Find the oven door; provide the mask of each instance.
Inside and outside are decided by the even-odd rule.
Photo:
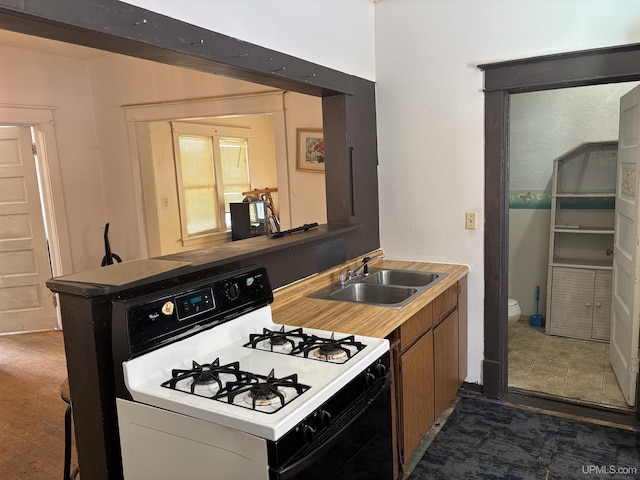
[[[312,442],[292,457],[283,461],[279,467],[270,467],[270,480],[313,480],[318,479],[347,480],[393,479],[393,460],[390,373],[379,379],[375,387],[361,395],[337,418]]]

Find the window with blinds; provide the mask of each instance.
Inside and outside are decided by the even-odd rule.
[[[248,140],[245,138],[221,137],[219,140],[220,158],[221,162],[224,193],[225,226],[227,230],[231,228],[230,202],[241,202],[244,197],[243,192],[251,190],[249,179],[248,148]]]
[[[231,230],[230,203],[242,201],[243,197],[242,192],[250,190],[248,147],[248,140],[251,135],[250,129],[179,122],[172,122],[181,226],[184,240],[190,237]]]

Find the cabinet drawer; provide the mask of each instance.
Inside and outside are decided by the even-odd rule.
[[[456,283],[436,298],[432,303],[433,307],[433,324],[436,325],[441,321],[457,306],[458,300],[457,296],[459,287]]]
[[[402,324],[400,328],[400,342],[401,350],[405,350],[425,332],[431,328],[433,323],[433,303],[430,303]]]

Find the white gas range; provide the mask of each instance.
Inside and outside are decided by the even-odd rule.
[[[273,298],[265,268],[252,267],[211,278],[200,279],[180,287],[114,302],[113,335],[117,391],[116,399],[125,479],[152,478],[254,479],[319,478],[392,478],[392,451],[390,405],[388,340],[273,324],[269,304]]]

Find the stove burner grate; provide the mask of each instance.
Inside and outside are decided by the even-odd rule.
[[[275,378],[275,371],[273,368],[270,373],[266,376],[254,374],[249,374],[248,378],[233,382],[233,381],[228,382],[220,392],[212,398],[219,400],[225,400],[229,403],[233,404],[237,395],[246,393],[244,398],[248,405],[255,411],[258,407],[276,404],[279,399],[280,408],[286,404],[286,394],[285,389],[290,388],[294,389],[298,396],[307,391],[310,387],[298,382],[297,373],[280,378]]]
[[[276,378],[274,369],[267,375],[261,375],[241,370],[238,361],[221,366],[218,357],[212,363],[201,365],[192,360],[193,369],[172,369],[172,378],[162,383],[161,386],[174,390],[207,398],[266,413],[274,413],[312,387],[299,383],[297,373],[280,378]],[[238,401],[236,397],[241,394],[245,394]]]
[[[284,325],[281,329],[276,331],[264,328],[262,334],[250,334],[248,343],[244,344],[244,347],[249,347],[255,349],[274,351],[274,347],[282,347],[277,349],[278,351],[287,349],[287,347],[291,350],[295,348],[296,344],[300,342],[308,339],[308,335],[303,332],[302,328],[296,328],[285,332],[285,328]]]
[[[302,355],[307,359],[311,353],[316,359],[333,363],[344,363],[361,350],[365,348],[365,344],[356,341],[353,335],[336,340],[333,332],[330,338],[324,338],[313,335],[307,340],[300,342],[291,352],[292,355]]]
[[[219,376],[223,374],[232,375],[239,381],[247,376],[247,373],[239,370],[239,362],[233,362],[229,364],[221,366],[219,358],[216,358],[213,362],[200,365],[196,362],[192,361],[192,369],[172,369],[172,378],[163,383],[162,386],[177,390],[184,390],[178,386],[183,382],[188,382],[191,380],[189,388],[191,393],[195,393],[195,390],[198,385],[207,385],[216,383],[221,391],[223,386]]]

